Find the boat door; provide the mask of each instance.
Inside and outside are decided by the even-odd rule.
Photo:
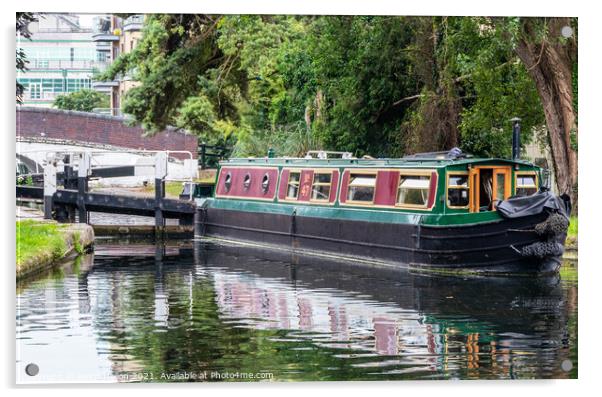
[[[503,200],[509,197],[511,192],[510,185],[511,167],[507,166],[483,166],[470,168],[469,177],[469,183],[470,193],[469,206],[470,212],[479,212],[495,210],[495,202],[498,200]]]
[[[499,200],[504,200],[511,196],[511,167],[497,167],[493,169],[493,198],[492,209],[495,210],[495,203]]]

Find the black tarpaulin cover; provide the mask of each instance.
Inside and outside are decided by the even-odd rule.
[[[501,215],[506,218],[516,218],[526,216],[539,214],[546,208],[559,213],[569,219],[571,210],[570,198],[566,195],[558,196],[549,191],[538,191],[537,193],[527,196],[514,196],[498,203],[495,207]]]

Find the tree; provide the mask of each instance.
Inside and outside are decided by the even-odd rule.
[[[27,28],[30,22],[38,21],[37,20],[36,14],[27,12],[16,12],[16,33],[17,37],[21,37],[26,39],[30,39],[31,35]],[[28,69],[26,66],[28,62],[26,58],[26,55],[22,48],[16,47],[16,68],[18,72],[24,72]],[[24,91],[23,85],[16,81],[16,101],[18,104],[22,104],[22,95]]]
[[[154,14],[146,18],[142,40],[133,52],[120,57],[101,78],[111,78],[120,73],[129,74],[142,84],[126,93],[124,110],[152,134],[170,124],[190,130],[209,142],[235,142],[235,155],[264,155],[268,147],[274,147],[280,155],[297,155],[310,148],[351,151],[358,155],[399,156],[417,151],[444,150],[457,146],[478,156],[509,157],[511,145],[511,117],[518,116],[523,119],[523,142],[530,142],[534,131],[549,123],[549,116],[530,66],[520,54],[520,39],[534,45],[534,50],[546,35],[529,37],[525,19],[473,17],[319,16],[201,15],[179,14],[168,15]],[[546,55],[552,40],[546,39]]]
[[[185,14],[152,14],[145,18],[144,37],[132,52],[122,55],[101,75],[96,78],[100,80],[111,80],[119,74],[131,74],[134,79],[141,82],[140,86],[129,90],[124,102],[124,112],[131,115],[146,129],[151,132],[161,131],[169,124],[176,124],[180,108],[186,100],[202,91],[218,105],[213,111],[221,118],[231,116],[231,102],[227,92],[216,85],[216,79],[221,78],[221,74],[213,75],[207,78],[205,73],[210,73],[227,60],[217,46],[216,28],[221,16]],[[198,112],[198,107],[189,102],[187,108]]]
[[[466,18],[460,17],[449,17],[439,23],[442,34],[438,55],[442,59],[437,63],[445,68],[446,84],[451,85],[459,104],[457,122],[460,136],[459,141],[463,150],[484,157],[497,157],[508,158],[511,154],[511,118],[517,116],[522,118],[523,143],[529,143],[533,137],[533,130],[543,125],[545,121],[536,88],[526,69],[514,52],[514,44],[499,31],[491,27],[491,18],[479,17]]]
[[[566,18],[522,18],[516,44],[516,52],[526,67],[537,88],[545,116],[558,190],[571,196],[575,209],[577,206],[577,194],[576,190],[578,173],[576,144],[578,133],[577,123],[575,83],[576,79],[577,51],[576,19]],[[564,28],[567,37],[562,36]]]
[[[95,108],[109,108],[109,99],[108,95],[89,89],[84,89],[79,91],[57,96],[54,101],[53,106],[59,109],[68,110],[73,110],[86,112],[90,112]]]

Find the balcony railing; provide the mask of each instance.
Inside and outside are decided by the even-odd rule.
[[[40,59],[30,59],[28,65],[28,69],[32,70],[41,69],[54,69],[58,70],[67,69],[93,69],[104,70],[108,66],[108,62],[104,61],[90,60],[62,60]]]
[[[123,26],[123,30],[126,31],[137,30],[141,30],[143,25],[144,19],[144,15],[134,15],[129,17],[124,21]]]
[[[38,28],[36,32],[39,33],[90,33],[94,31],[90,28],[79,28],[71,27],[61,28],[54,27],[50,28]]]
[[[110,32],[102,32],[92,35],[92,40],[95,42],[104,41],[108,42],[119,41],[119,36],[114,34]]]

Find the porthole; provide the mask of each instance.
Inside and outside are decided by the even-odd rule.
[[[224,185],[227,193],[230,190],[232,182],[232,177],[231,173],[227,173],[226,177],[225,178]]]
[[[263,177],[262,180],[262,190],[264,194],[268,192],[269,186],[269,176],[266,172]]]
[[[249,189],[251,182],[251,175],[248,173],[247,173],[244,178],[243,183],[244,190]]]

